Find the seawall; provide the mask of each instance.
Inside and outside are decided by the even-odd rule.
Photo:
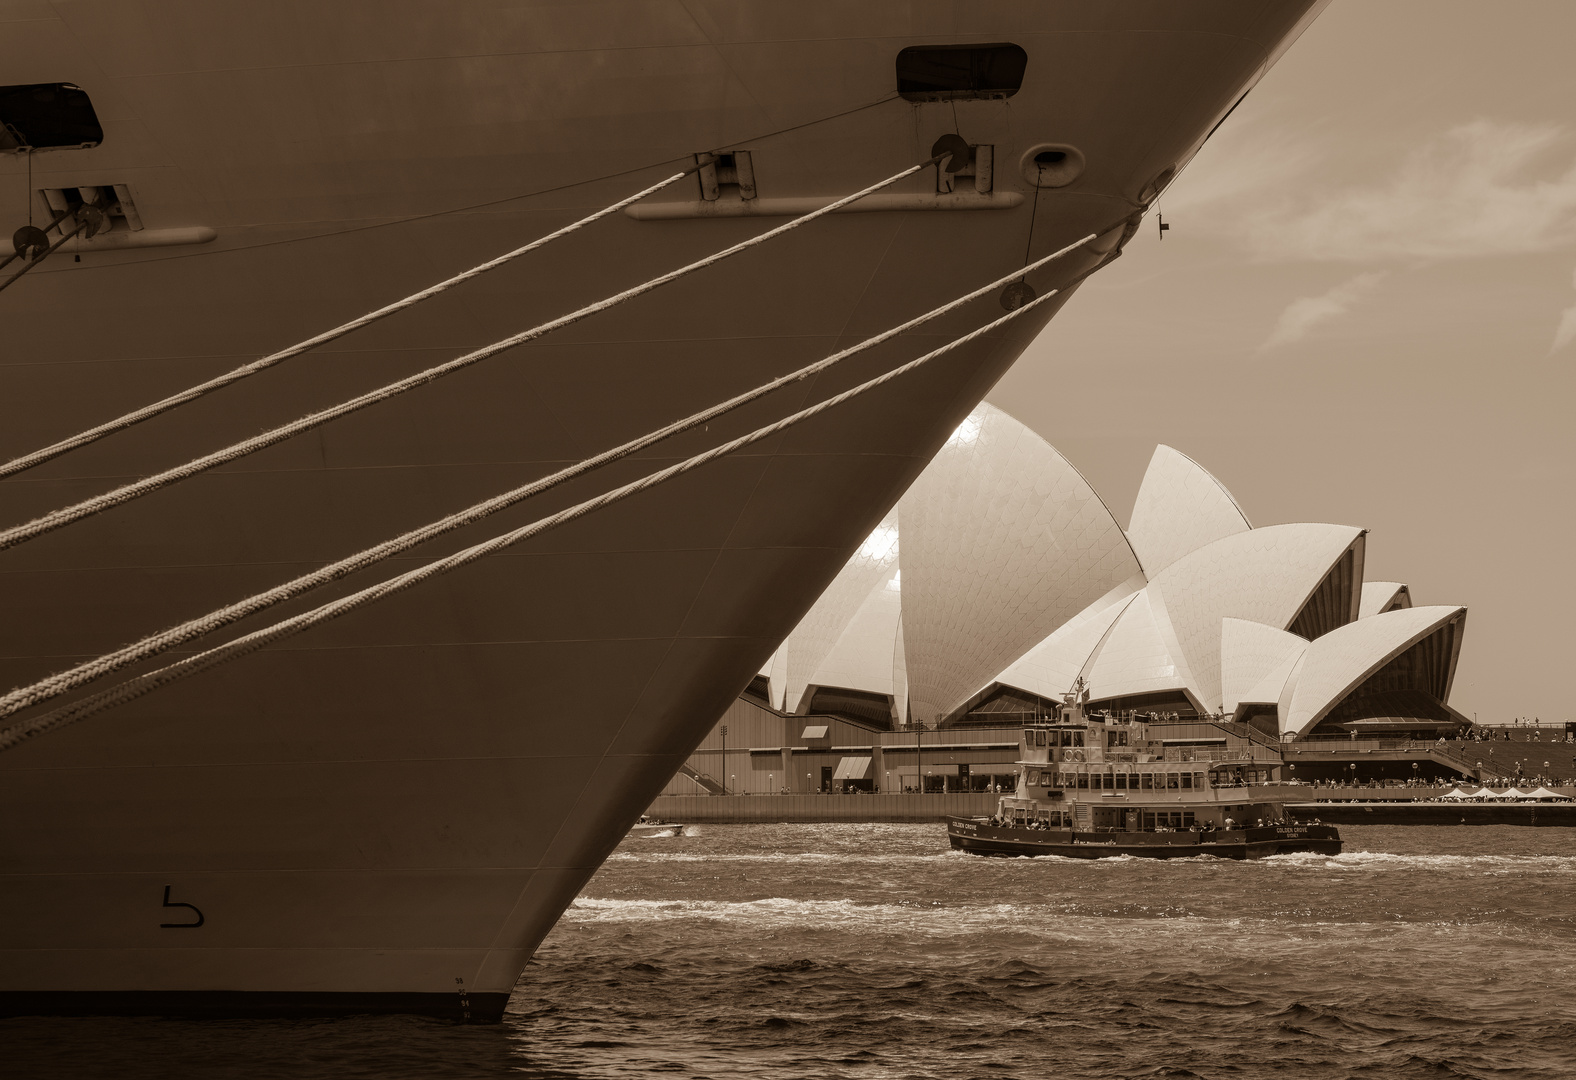
[[[648,815],[680,823],[784,823],[857,822],[939,822],[950,816],[988,816],[996,812],[1000,794],[983,792],[939,794],[828,794],[659,796],[648,809]]]
[[[1288,804],[1288,811],[1301,818],[1317,818],[1324,823],[1342,825],[1483,825],[1554,826],[1576,827],[1576,803],[1520,803],[1376,802],[1353,801]]]

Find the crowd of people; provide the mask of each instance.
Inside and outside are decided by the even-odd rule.
[[[1535,718],[1518,718],[1513,727],[1475,727],[1466,732],[1461,741],[1469,742],[1522,741],[1576,744],[1576,733],[1563,728],[1550,728],[1548,732],[1549,738],[1543,740],[1544,728]],[[1531,728],[1531,734],[1518,737],[1513,731],[1519,728]],[[1446,741],[1441,737],[1440,742]]]
[[[1066,828],[1072,825],[1054,825],[1044,819],[1035,819],[1025,822],[994,815],[988,819],[989,826],[1001,828],[1020,827],[1030,831],[1047,831],[1053,828]],[[1284,826],[1310,822],[1297,822],[1283,816],[1269,819],[1261,817],[1239,822],[1230,817],[1224,819],[1223,829],[1230,830],[1264,827]],[[1215,822],[1201,822],[1181,826],[1156,825],[1151,832],[1182,832],[1207,833],[1218,831]],[[1090,831],[1107,832],[1126,831],[1116,827],[1101,827]],[[1319,823],[1316,818],[1311,823]]]

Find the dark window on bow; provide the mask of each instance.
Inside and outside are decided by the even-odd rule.
[[[994,99],[1010,97],[1021,87],[1027,64],[1027,53],[1016,44],[997,44],[944,46],[918,46],[902,49],[896,60],[898,91],[903,98],[913,101],[937,101],[967,99]]]
[[[67,83],[0,86],[0,150],[42,149],[96,145],[103,140],[103,132],[89,97],[79,86]]]

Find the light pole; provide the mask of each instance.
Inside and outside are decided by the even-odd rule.
[[[722,776],[727,777],[727,752],[726,747],[727,725],[723,723],[720,727],[722,764],[720,772]],[[731,792],[725,789],[725,793],[731,793]]]

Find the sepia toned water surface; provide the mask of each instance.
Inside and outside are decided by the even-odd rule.
[[[587,887],[528,967],[503,1024],[479,1028],[415,1018],[215,1022],[143,1019],[19,1019],[0,1022],[6,1074],[23,1076],[548,1077],[1031,1077],[1572,1077],[1576,1066],[1576,829],[1347,827],[1348,851],[1339,857],[1287,856],[1245,864],[1214,860],[988,860],[949,852],[941,825],[744,825],[690,827],[683,836],[627,840]]]

